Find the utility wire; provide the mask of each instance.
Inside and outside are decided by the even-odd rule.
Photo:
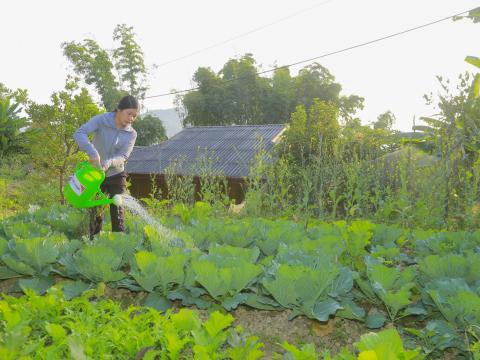
[[[327,0],[316,4],[312,6],[301,10],[272,22],[262,26],[253,29],[244,33],[239,34],[235,36],[217,43],[211,45],[205,48],[194,51],[185,55],[181,56],[160,64],[156,66],[157,69],[169,64],[185,59],[192,56],[203,52],[220,46],[249,35],[255,33],[289,19],[311,10],[319,6],[324,5],[334,0]]]
[[[342,49],[327,53],[314,57],[286,65],[262,71],[255,73],[255,75],[259,75],[269,73],[277,70],[291,67],[297,65],[309,62],[323,58],[333,55],[345,52],[358,48],[362,47],[388,39],[431,26],[438,23],[466,14],[473,10],[473,9],[445,17],[422,25],[421,25],[398,32],[391,34],[369,41],[347,47]],[[189,89],[174,91],[166,93],[155,95],[148,96],[144,99],[168,96],[174,95],[197,90],[201,87],[195,87]],[[235,81],[247,78],[248,77],[239,77],[230,79],[222,81],[225,83]]]

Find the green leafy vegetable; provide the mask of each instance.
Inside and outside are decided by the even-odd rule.
[[[411,290],[415,285],[415,279],[416,275],[413,268],[407,268],[402,271],[396,268],[386,266],[380,263],[368,264],[367,275],[377,296],[380,298],[385,305],[391,321],[395,321],[399,312],[411,304]]]
[[[87,247],[80,250],[75,254],[74,258],[76,267],[81,274],[92,281],[99,282],[104,282],[117,281],[122,279],[126,276],[122,271],[118,271],[122,258],[118,256],[118,254],[109,247],[103,246],[97,246],[93,247]]]
[[[423,359],[424,357],[419,350],[404,350],[401,338],[395,329],[390,329],[377,333],[371,333],[362,335],[360,341],[354,345],[360,352],[358,359],[403,359],[407,360],[412,359]]]
[[[179,253],[168,256],[158,256],[152,252],[140,251],[135,254],[135,266],[131,273],[135,280],[147,291],[152,292],[158,286],[160,293],[166,296],[171,289],[175,285],[183,284],[185,275],[184,268],[188,260],[188,255],[181,253]]]

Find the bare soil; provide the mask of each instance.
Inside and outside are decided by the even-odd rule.
[[[310,319],[304,316],[299,316],[292,320],[287,320],[291,313],[291,310],[279,311],[271,311],[257,310],[244,306],[240,306],[232,313],[236,320],[234,325],[240,325],[248,332],[259,337],[264,344],[264,350],[266,358],[270,358],[273,352],[282,352],[281,344],[286,341],[297,346],[309,343],[313,343],[319,353],[327,351],[334,355],[346,346],[349,350],[354,350],[353,345],[358,340],[362,334],[369,331],[360,322],[347,320],[338,318],[334,318],[325,323]]]

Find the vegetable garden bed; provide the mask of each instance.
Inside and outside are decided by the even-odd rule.
[[[176,239],[164,239],[152,228],[130,219],[128,234],[103,233],[91,242],[82,237],[85,215],[79,211],[59,207],[39,210],[7,219],[1,224],[0,243],[1,264],[0,273],[2,279],[15,278],[5,283],[27,292],[33,290],[42,295],[61,278],[69,280],[57,285],[69,301],[105,282],[113,293],[125,293],[135,303],[150,306],[162,311],[175,307],[192,307],[208,312],[219,310],[232,313],[247,330],[264,337],[267,355],[280,348],[277,344],[287,339],[297,345],[310,341],[323,350],[337,351],[339,347],[359,341],[360,333],[394,327],[402,334],[406,346],[419,348],[430,357],[444,356],[446,348],[468,356],[478,356],[480,315],[480,233],[405,230],[393,226],[377,225],[364,221],[327,223],[312,221],[307,226],[286,220],[246,219],[212,219],[207,206],[199,204],[193,210],[162,219],[175,233]]]

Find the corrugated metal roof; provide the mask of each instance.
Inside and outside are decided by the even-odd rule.
[[[250,167],[259,149],[263,149],[269,152],[273,145],[273,141],[285,128],[285,124],[271,124],[273,125],[219,126],[191,127],[183,130],[170,139],[160,144],[147,147],[135,147],[126,166],[127,173],[148,174],[163,174],[170,164],[177,174],[201,175],[207,168],[212,172],[229,177],[243,177],[248,176]]]

